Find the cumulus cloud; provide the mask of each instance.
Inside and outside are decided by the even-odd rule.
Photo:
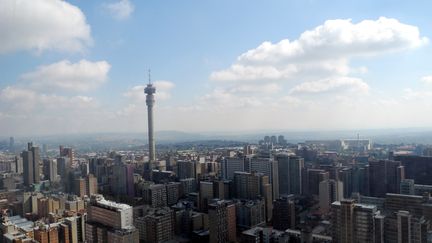
[[[368,84],[362,80],[358,78],[346,77],[335,77],[333,78],[328,78],[316,81],[306,82],[300,84],[292,88],[290,91],[291,94],[308,94],[306,93],[313,94],[324,93],[335,92],[339,91],[353,93],[359,93],[363,94],[368,92],[369,88]]]
[[[65,1],[59,0],[36,0],[28,1],[2,0],[0,3],[0,31],[1,35],[0,42],[0,54],[10,53],[11,52],[25,50],[34,50],[38,52],[49,50],[57,50],[71,52],[83,51],[84,48],[92,43],[90,32],[90,26],[86,23],[86,19],[82,11],[77,7]]]
[[[120,1],[112,3],[106,4],[104,6],[105,9],[115,18],[119,20],[123,20],[128,18],[133,12],[134,11],[134,7],[132,3],[128,0],[120,0]]]
[[[73,63],[67,60],[63,60],[52,64],[39,66],[36,70],[22,75],[21,78],[26,81],[29,81],[31,86],[35,88],[40,88],[44,90],[54,90],[59,89],[69,91],[80,91],[82,92],[91,90],[96,88],[108,80],[108,73],[111,67],[109,63],[105,61],[92,62],[87,60],[82,60],[76,63]]]
[[[352,57],[369,56],[415,48],[423,45],[429,41],[426,37],[421,37],[418,27],[402,23],[395,19],[381,17],[377,20],[365,20],[355,24],[349,19],[329,20],[312,30],[303,32],[298,39],[292,41],[285,39],[277,43],[265,42],[255,48],[240,55],[232,66],[227,69],[214,72],[210,75],[210,79],[221,81],[238,81],[264,79],[295,79],[311,73],[322,76],[331,74],[346,75],[350,72],[349,61]]]
[[[156,88],[156,95],[155,93],[156,100],[166,100],[170,98],[171,96],[171,91],[175,86],[175,84],[169,81],[164,80],[161,80],[153,82],[153,84]],[[147,85],[139,85],[133,87],[124,93],[123,95],[131,99],[135,102],[145,102],[146,96],[145,98],[144,89]]]

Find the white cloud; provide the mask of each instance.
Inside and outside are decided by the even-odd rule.
[[[59,0],[33,0],[29,1],[3,0],[0,3],[0,31],[1,35],[0,42],[0,54],[23,50],[35,50],[39,52],[47,50],[57,50],[70,52],[83,51],[84,47],[91,44],[90,27],[86,22],[86,18],[79,8],[65,1]]]
[[[105,9],[110,12],[111,15],[115,18],[119,20],[123,20],[128,18],[132,13],[134,11],[134,7],[132,3],[128,0],[120,0],[120,1],[104,5]]]
[[[328,78],[316,81],[306,82],[300,84],[292,88],[290,91],[291,94],[308,94],[306,93],[312,94],[333,92],[352,93],[358,93],[363,94],[368,92],[369,88],[368,84],[367,84],[362,80],[358,78],[346,77],[335,77],[331,78]]]
[[[277,93],[282,90],[282,88],[279,84],[275,83],[271,83],[257,84],[249,83],[251,84],[242,84],[235,86],[231,89],[230,88],[230,92],[235,93],[253,93],[268,94],[272,94]]]
[[[171,96],[171,91],[175,86],[175,84],[169,81],[161,80],[153,82],[153,84],[156,88],[156,92],[155,97],[156,101],[159,100],[166,100],[170,98]],[[144,93],[144,89],[147,85],[139,85],[133,87],[124,93],[123,95],[131,99],[135,102],[145,102],[146,97]]]
[[[292,41],[285,39],[277,43],[265,42],[255,48],[240,55],[235,63],[227,69],[214,72],[210,75],[210,79],[221,81],[234,81],[268,79],[298,79],[310,74],[317,76],[336,75],[346,75],[352,70],[349,66],[349,61],[351,57],[368,56],[416,48],[427,43],[428,39],[420,36],[418,27],[401,23],[395,19],[382,17],[377,20],[365,20],[354,25],[350,19],[329,20],[312,30],[303,32],[298,39]]]
[[[426,84],[432,84],[432,75],[428,75],[430,76],[423,76],[421,79],[422,82]]]
[[[105,61],[92,62],[87,60],[82,60],[76,63],[71,63],[68,59],[51,64],[37,67],[35,71],[21,75],[21,78],[26,81],[30,81],[30,86],[46,90],[60,89],[70,91],[88,91],[98,87],[108,79],[108,73],[111,67],[110,64]]]
[[[94,98],[85,96],[74,96],[70,97],[51,94],[40,93],[30,89],[13,86],[8,86],[1,90],[0,91],[0,98],[2,105],[0,109],[6,110],[10,113],[18,113],[25,112],[29,115],[35,115],[44,111],[64,111],[65,108],[70,109],[79,109],[94,107],[96,104]]]

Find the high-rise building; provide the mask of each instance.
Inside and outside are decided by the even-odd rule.
[[[273,203],[273,228],[279,230],[285,231],[287,229],[296,227],[295,226],[295,205],[293,201],[282,197],[283,198],[276,199]]]
[[[178,182],[171,182],[166,184],[167,206],[168,205],[172,205],[176,203],[180,197],[180,190],[181,184]]]
[[[306,179],[306,183],[305,187],[308,189],[304,191],[305,194],[318,196],[319,194],[319,183],[322,181],[329,179],[329,172],[326,171],[321,169],[307,169],[306,175],[307,175]]]
[[[413,195],[415,195],[415,181],[412,179],[402,179],[400,185],[400,194]]]
[[[304,168],[304,161],[302,158],[295,156],[290,156],[287,154],[280,154],[275,157],[278,162],[278,167],[279,189],[279,193],[283,195],[296,194],[302,194],[302,171]]]
[[[388,160],[381,160],[377,161],[369,161],[369,175],[370,195],[374,197],[385,197],[385,193],[399,193],[400,186],[400,182],[405,179],[404,174],[404,168],[401,164],[401,162]]]
[[[240,200],[236,201],[236,215],[237,225],[239,229],[246,229],[258,226],[264,226],[266,222],[265,203],[261,198],[256,200]]]
[[[344,198],[350,198],[353,191],[353,169],[351,168],[342,168],[338,173],[338,180],[340,180],[343,184],[343,194]]]
[[[200,201],[199,206],[200,208],[203,212],[207,212],[209,203],[214,197],[214,191],[213,182],[209,181],[201,181],[199,187],[199,199]]]
[[[92,174],[88,174],[86,178],[86,195],[90,196],[89,197],[94,194],[96,194],[98,193],[98,189],[97,178]]]
[[[134,188],[133,173],[134,169],[132,164],[124,163],[120,161],[117,161],[119,162],[112,166],[112,175],[110,179],[111,189],[114,195],[126,195],[132,197],[134,196]]]
[[[148,212],[146,216],[138,218],[135,221],[139,230],[140,235],[140,239],[144,242],[150,242],[159,243],[166,242],[173,239],[174,235],[174,213],[171,209],[167,207],[157,208],[152,209]]]
[[[184,196],[188,195],[189,193],[194,192],[197,190],[196,179],[194,178],[187,178],[185,179],[180,179],[181,187],[181,195]]]
[[[74,181],[74,191],[75,195],[79,196],[80,197],[84,197],[86,194],[86,181],[85,179],[80,177],[81,178],[75,178]]]
[[[152,184],[148,186],[148,187],[144,189],[143,194],[143,198],[145,202],[153,207],[163,207],[167,206],[167,187],[163,184]]]
[[[260,187],[260,175],[263,175],[261,174],[256,173],[240,172],[235,172],[234,175],[234,189],[235,197],[241,199],[256,199],[261,196]]]
[[[218,200],[208,205],[209,223],[209,233],[210,243],[215,243],[236,242],[236,230],[237,232],[236,223],[236,208],[234,203],[229,201],[222,200]]]
[[[179,179],[194,178],[195,178],[196,170],[195,163],[192,161],[177,161],[177,176]]]
[[[234,157],[233,158],[229,157],[230,158],[224,158],[222,161],[222,177],[225,179],[230,180],[234,179],[234,173],[237,172],[241,172],[248,171],[245,164],[245,159],[244,157],[240,158]]]
[[[88,214],[85,232],[87,242],[122,242],[126,243],[135,242],[139,242],[139,234],[133,224],[133,212],[132,207],[126,204],[121,204],[110,201],[104,199],[102,195],[95,194],[90,197],[90,203],[87,208]]]
[[[278,163],[277,161],[272,159],[273,158],[264,158],[254,157],[249,159],[248,158],[249,166],[249,171],[247,172],[256,172],[261,173],[267,176],[268,176],[270,184],[272,185],[272,192],[273,198],[279,198],[279,184],[278,167]]]
[[[331,207],[332,211],[333,242],[338,243],[365,242],[376,242],[383,237],[382,224],[374,224],[380,216],[379,212],[376,207],[372,205],[358,204],[353,200],[349,199],[344,199],[344,200],[333,202]]]
[[[339,201],[343,199],[343,190],[344,186],[342,182],[341,181],[329,179],[330,180],[325,180],[320,182],[319,187],[319,201],[320,211],[321,213],[325,213],[329,212],[331,204],[335,201]]]
[[[23,159],[24,184],[24,185],[29,186],[32,184],[36,184],[40,182],[40,155],[39,148],[34,146],[33,145],[32,143],[28,143],[28,150],[24,150],[21,155]]]
[[[155,101],[154,94],[156,91],[156,89],[151,82],[151,80],[149,80],[149,82],[144,90],[144,92],[146,95],[146,102],[148,114],[148,134],[149,154],[149,159],[150,163],[154,163],[156,159],[155,148],[154,132],[153,115],[153,109]]]
[[[400,161],[402,166],[404,166],[405,170],[405,178],[414,179],[416,184],[428,185],[432,185],[432,178],[428,172],[432,170],[432,156],[426,156],[404,155],[397,155],[399,156],[394,156],[394,160]]]
[[[65,147],[61,145],[59,147],[59,156],[61,157],[65,157],[69,158],[69,165],[68,163],[67,167],[71,167],[73,165],[74,161],[75,154],[73,149],[68,147]]]
[[[53,182],[60,180],[57,174],[57,160],[55,160],[46,158],[44,159],[43,160],[43,172],[45,179],[47,179]]]

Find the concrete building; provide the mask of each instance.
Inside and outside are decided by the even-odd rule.
[[[196,170],[196,166],[194,162],[192,161],[185,161],[179,160],[181,161],[177,161],[177,176],[179,179],[194,178],[195,178]]]
[[[28,144],[28,149],[23,151],[21,155],[23,160],[24,185],[29,186],[33,184],[36,184],[40,182],[40,165],[41,159],[40,154],[39,147],[35,147],[31,142],[29,143]]]
[[[143,190],[143,198],[145,202],[153,207],[164,207],[168,205],[167,202],[167,187],[163,184],[151,184]]]
[[[376,224],[375,226],[376,218],[380,216],[379,212],[376,207],[372,205],[358,204],[353,200],[349,199],[345,199],[341,201],[332,202],[332,213],[333,241],[337,243],[366,242],[379,242],[378,240],[383,238],[382,225]]]
[[[121,204],[110,201],[104,199],[102,195],[95,194],[91,196],[90,203],[87,208],[88,216],[85,230],[86,240],[89,242],[139,242],[139,234],[133,224],[133,211],[131,206],[125,204]]]
[[[320,182],[319,187],[319,200],[320,212],[323,213],[328,213],[330,209],[331,204],[335,201],[339,201],[343,199],[343,190],[344,186],[342,182],[341,181],[333,180],[325,180]]]
[[[399,193],[401,180],[405,179],[405,175],[404,168],[401,164],[401,162],[389,160],[381,160],[377,161],[369,161],[369,178],[370,192],[370,196],[377,197],[385,197],[385,193]]]
[[[234,175],[234,190],[235,198],[242,199],[256,199],[261,196],[260,187],[260,175],[263,175],[262,174],[243,172],[235,172]]]
[[[224,158],[222,162],[222,177],[227,180],[233,180],[235,172],[242,172],[249,171],[245,164],[245,158],[243,157],[239,158],[235,157],[232,158],[228,157],[229,158]]]
[[[257,226],[264,226],[266,222],[265,204],[264,200],[240,200],[236,201],[236,217],[237,227],[240,229],[246,229]]]
[[[304,160],[297,156],[291,156],[287,154],[280,154],[275,157],[278,162],[278,167],[279,189],[279,193],[283,195],[296,194],[302,194],[302,171],[304,168]]]
[[[146,216],[137,218],[135,222],[139,230],[140,240],[145,242],[160,243],[168,241],[173,239],[174,235],[174,213],[171,209],[167,207],[161,208],[154,208],[149,211]]]
[[[210,243],[215,243],[236,242],[236,230],[237,232],[236,223],[236,208],[234,203],[229,201],[222,200],[218,200],[210,204],[208,209],[209,215],[209,225]]]
[[[278,163],[277,161],[270,158],[266,158],[252,157],[254,158],[249,158],[247,162],[249,163],[249,171],[247,172],[256,172],[261,173],[267,176],[268,176],[270,184],[272,185],[272,194],[273,198],[279,198],[279,180],[278,167]]]
[[[289,198],[278,198],[280,199],[276,199],[273,203],[273,228],[279,230],[285,231],[285,230],[290,228],[294,228],[296,224],[295,219],[295,205],[293,201],[288,199]]]

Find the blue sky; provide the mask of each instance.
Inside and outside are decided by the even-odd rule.
[[[432,6],[428,1],[360,1],[150,1],[117,0],[97,1],[74,0],[68,1],[36,0],[27,5],[11,0],[0,0],[0,30],[7,37],[0,41],[0,132],[6,135],[49,134],[90,132],[143,132],[146,127],[145,101],[141,86],[147,82],[147,69],[151,68],[157,89],[156,130],[207,131],[239,131],[259,129],[320,130],[413,127],[429,127],[432,117],[427,111],[432,108],[432,69],[431,54],[432,19],[429,12]],[[307,30],[314,34],[302,38]]]

